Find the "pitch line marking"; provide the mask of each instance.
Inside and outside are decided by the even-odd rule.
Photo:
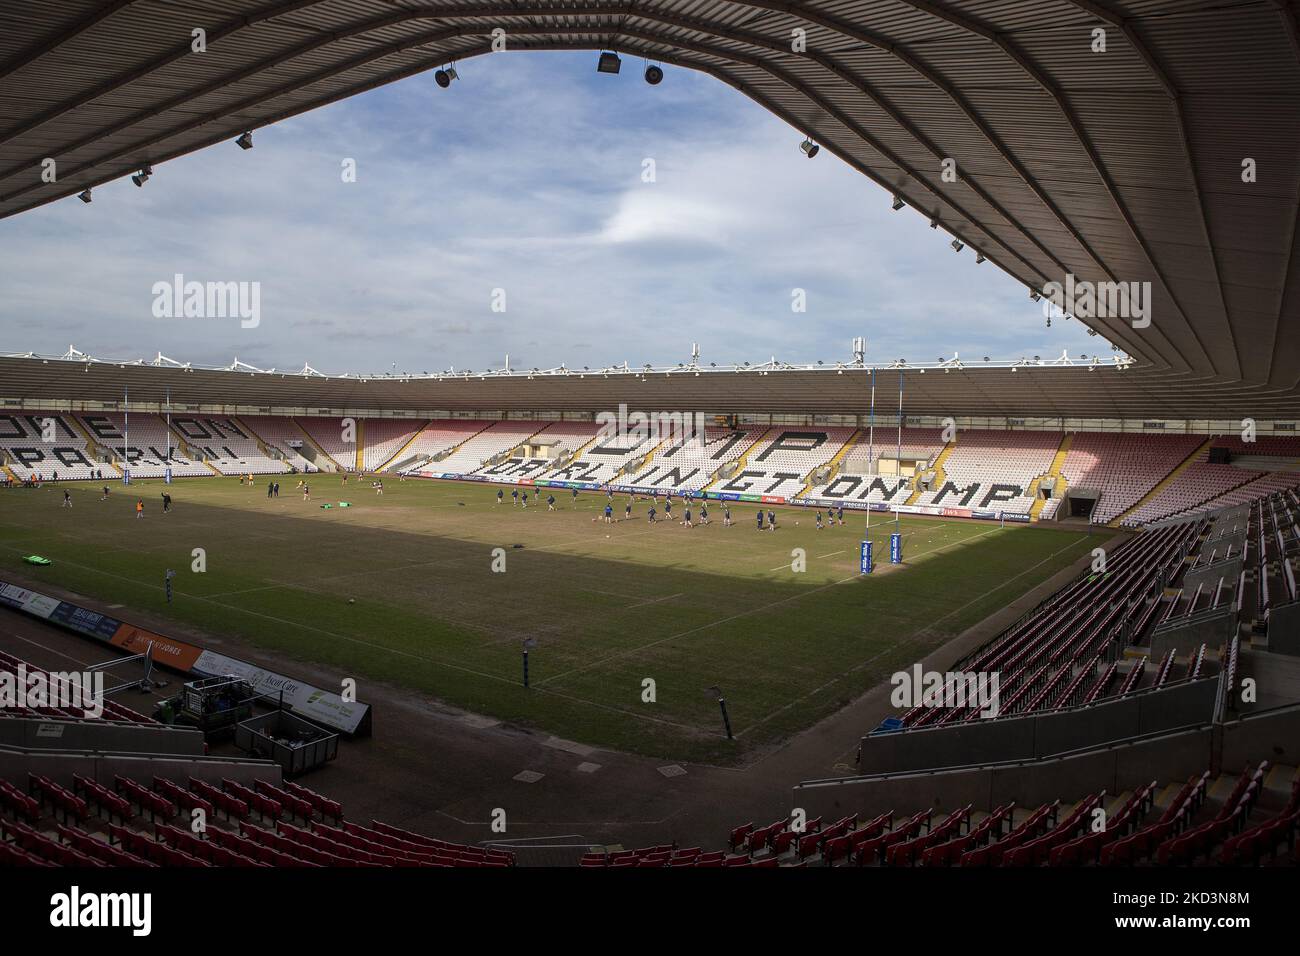
[[[835,586],[859,579],[862,575],[856,574],[850,577],[819,586],[771,603],[742,611],[730,616],[671,635],[625,651],[617,652],[583,665],[557,674],[536,683],[542,685],[603,664],[612,660],[637,654],[654,646],[702,631],[819,593]],[[999,527],[991,529],[942,547],[925,553],[930,554],[963,544],[999,530]]]
[[[833,685],[837,681],[866,667],[885,654],[901,648],[905,642],[900,642],[889,649],[878,654],[866,661],[860,663],[820,686],[791,701],[737,733],[736,737],[740,737],[793,706]],[[1077,541],[1063,547],[1034,565],[950,612],[932,622],[937,623],[946,619],[975,603],[995,593],[1006,585],[1046,563],[1078,543]]]
[[[519,686],[515,679],[507,678],[420,655],[320,628],[246,609],[241,607],[188,594],[190,598],[212,604],[217,607],[250,615],[293,627],[331,636],[340,640],[392,654],[435,666],[443,667],[513,686]],[[533,686],[540,692],[606,711],[610,711],[654,723],[686,730],[694,734],[701,733],[702,727],[654,717],[623,708],[560,692],[539,688],[540,682],[534,682]],[[64,559],[63,563],[160,592],[162,587]],[[9,551],[20,552],[24,549],[4,545]]]

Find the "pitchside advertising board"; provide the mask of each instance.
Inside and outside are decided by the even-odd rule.
[[[252,664],[163,636],[82,607],[0,580],[0,604],[46,620],[132,654],[143,653],[152,642],[155,661],[172,669],[199,677],[235,676],[248,680],[258,691],[283,700],[287,708],[302,716],[334,729],[353,734],[369,730],[369,704],[344,701],[341,696]]]

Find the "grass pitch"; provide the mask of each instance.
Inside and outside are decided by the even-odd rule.
[[[110,500],[100,501],[99,484],[72,487],[73,508],[61,508],[62,487],[0,491],[0,566],[115,604],[154,614],[329,667],[357,680],[360,698],[368,701],[367,682],[388,681],[463,708],[596,745],[684,760],[735,763],[804,729],[1052,575],[1093,546],[1086,531],[904,516],[905,565],[886,565],[892,517],[871,516],[878,572],[865,579],[856,572],[865,516],[846,513],[846,526],[817,531],[810,509],[778,507],[778,530],[757,532],[753,504],[732,506],[733,528],[723,528],[721,504],[710,505],[708,526],[684,529],[678,500],[672,522],[647,523],[648,501],[634,501],[632,520],[598,521],[606,496],[555,490],[556,510],[497,503],[495,485],[386,479],[382,498],[365,482],[317,474],[309,502],[281,475],[282,497],[268,501],[265,477],[249,488],[234,478],[186,479],[171,485],[174,513],[161,515],[161,481],[110,485]],[[726,695],[736,741],[724,740],[713,685]],[[521,687],[523,639],[538,641],[530,654],[531,690]],[[34,570],[19,561],[32,552],[53,558],[53,566]],[[164,603],[165,569],[176,568],[174,604]],[[190,572],[194,548],[206,551],[206,573]],[[793,571],[794,549],[804,549],[807,570]],[[505,572],[492,571],[496,548],[504,549]],[[615,495],[615,518],[621,520],[627,496]],[[133,515],[137,496],[145,501],[145,519]],[[654,681],[654,702],[646,702],[646,678]]]

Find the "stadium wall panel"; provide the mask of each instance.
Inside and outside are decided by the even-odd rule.
[[[1148,734],[1212,722],[1220,682],[1216,678],[1181,683],[1161,690],[1143,692],[1084,708],[996,719],[967,721],[957,726],[945,726],[864,736],[860,764],[863,774],[930,770],[1014,760],[1035,760]]]
[[[76,721],[12,718],[0,721],[0,746],[46,750],[125,752],[147,753],[156,755],[199,756],[204,755],[204,737],[200,731],[164,726],[130,725],[121,723],[95,720]]]

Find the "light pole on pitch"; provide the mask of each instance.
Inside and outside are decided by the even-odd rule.
[[[523,641],[522,657],[523,684],[526,689],[530,687],[529,680],[529,653],[530,649],[536,646],[537,642],[535,638],[528,638]]]
[[[705,689],[716,697],[720,709],[726,735],[728,740],[734,739],[727,709],[726,701],[719,686],[713,686]]]

